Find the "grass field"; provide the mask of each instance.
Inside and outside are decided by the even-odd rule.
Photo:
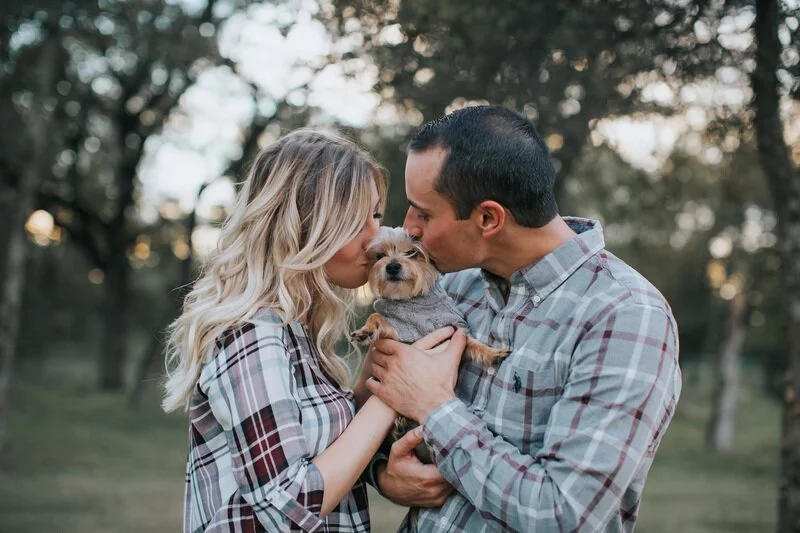
[[[65,379],[56,371],[34,381],[19,375],[12,395],[11,440],[0,471],[0,533],[79,532],[171,532],[180,530],[183,468],[186,449],[186,422],[182,415],[166,416],[159,412],[154,398],[138,412],[129,411],[122,396],[97,393],[79,380]],[[749,388],[742,392],[735,454],[718,456],[705,450],[703,436],[708,415],[707,398],[686,388],[679,412],[663,442],[645,490],[638,533],[757,533],[774,531],[776,509],[776,477],[778,466],[779,406]],[[378,533],[393,531],[404,510],[371,493],[372,529]]]

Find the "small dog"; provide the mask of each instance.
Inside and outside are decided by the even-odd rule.
[[[373,263],[368,282],[377,299],[373,307],[376,312],[372,313],[361,328],[351,333],[351,341],[360,344],[370,344],[380,338],[387,338],[410,344],[437,329],[448,326],[467,328],[465,319],[452,300],[438,283],[438,273],[421,244],[407,234],[403,228],[381,227],[379,235],[371,242],[368,253]],[[473,361],[485,365],[489,365],[507,356],[509,350],[492,348],[468,336],[464,355]],[[392,436],[395,440],[417,425],[400,415],[395,422],[395,429]],[[417,454],[423,462],[431,463],[430,450],[417,448]]]

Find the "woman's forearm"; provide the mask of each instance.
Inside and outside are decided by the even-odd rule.
[[[353,388],[355,404],[357,410],[361,409],[371,395],[370,391],[366,387],[365,383],[371,376],[371,360],[368,354],[364,361],[358,378]]]
[[[392,425],[396,416],[395,412],[376,397],[369,397],[345,430],[333,444],[312,460],[322,474],[324,482],[324,491],[321,515],[324,516],[337,507],[346,494],[350,491],[378,449]]]

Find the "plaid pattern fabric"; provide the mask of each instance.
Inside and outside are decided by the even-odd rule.
[[[356,532],[370,531],[366,488],[360,480],[335,510],[323,518],[319,517],[324,490],[322,474],[310,460],[327,448],[343,431],[354,415],[353,391],[343,391],[319,367],[314,356],[315,349],[302,325],[293,322],[284,327],[274,313],[265,310],[249,323],[227,333],[218,343],[217,353],[205,366],[190,401],[190,447],[187,462],[184,520],[184,532],[240,533],[261,531]]]
[[[536,263],[514,274],[509,281],[507,304],[502,294],[502,280],[474,269],[445,276],[444,285],[466,315],[473,336],[489,345],[511,347],[512,353],[498,365],[489,369],[467,362],[462,365],[457,386],[457,397],[431,412],[423,427],[425,441],[433,448],[437,467],[456,490],[440,509],[416,509],[419,532],[478,532],[513,531],[560,532],[630,532],[634,528],[644,482],[661,438],[672,417],[681,388],[677,328],[668,305],[658,291],[640,275],[606,250],[599,222],[568,217],[567,221],[579,235]],[[400,530],[412,530],[408,517]]]

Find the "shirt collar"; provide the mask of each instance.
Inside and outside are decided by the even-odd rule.
[[[563,217],[563,219],[577,235],[537,261],[513,273],[509,281],[511,294],[521,290],[529,295],[537,305],[547,297],[592,256],[601,251],[605,246],[602,227],[599,221],[576,217]],[[495,290],[504,281],[488,271],[481,270],[487,290]]]

